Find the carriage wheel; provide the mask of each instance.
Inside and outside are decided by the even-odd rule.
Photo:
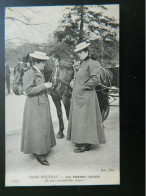
[[[105,107],[104,111],[103,109],[102,118],[104,122],[107,118],[109,114],[110,109],[110,105],[108,103]]]

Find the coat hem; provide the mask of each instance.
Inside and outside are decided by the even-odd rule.
[[[98,142],[84,141],[74,141],[70,139],[67,139],[67,141],[70,141],[75,144],[77,143],[80,144],[91,144],[95,145],[100,144],[105,144],[106,142],[107,141],[103,142]]]
[[[48,149],[46,153],[46,151],[44,152],[39,153],[30,151],[26,151],[28,152],[21,150],[21,152],[23,152],[25,154],[35,154],[39,155],[48,154],[50,152],[51,148],[53,148],[56,144],[52,146],[51,146],[49,150]]]

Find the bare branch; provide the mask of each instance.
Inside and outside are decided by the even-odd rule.
[[[27,7],[27,10],[29,10],[33,13],[36,14],[37,12],[37,14],[41,13],[41,12],[37,10],[38,11],[35,11],[31,8],[33,7]]]
[[[26,25],[38,25],[40,24],[35,24],[27,23],[23,21],[16,18],[11,17],[7,17],[4,19],[7,19],[20,22]]]
[[[14,10],[9,7],[7,7],[7,9],[13,12],[13,11]]]

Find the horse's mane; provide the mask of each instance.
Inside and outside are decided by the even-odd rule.
[[[29,52],[27,55],[22,58],[22,61],[26,63],[30,60]]]
[[[73,79],[74,71],[72,63],[68,61],[61,60],[59,63],[59,79],[63,80],[64,81],[69,82]]]
[[[61,60],[59,65],[61,68],[62,69],[66,69],[73,70],[73,64],[69,61],[67,61]]]

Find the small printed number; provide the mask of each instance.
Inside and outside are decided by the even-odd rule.
[[[18,180],[12,180],[13,183],[18,183],[20,181]]]

